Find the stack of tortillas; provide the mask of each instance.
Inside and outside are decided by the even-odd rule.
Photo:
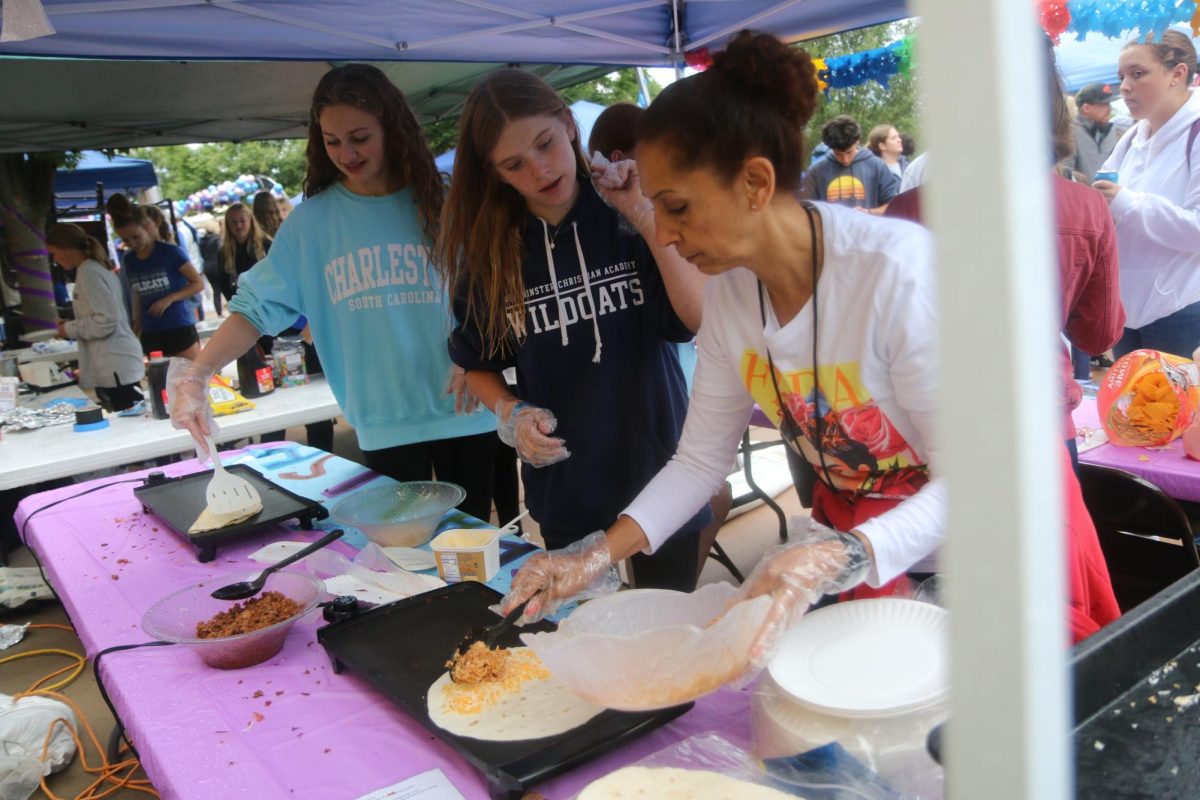
[[[737,779],[718,772],[667,767],[645,767],[633,766],[618,770],[588,785],[578,796],[578,800],[626,800],[634,798],[661,800],[800,800],[795,796],[763,785]]]

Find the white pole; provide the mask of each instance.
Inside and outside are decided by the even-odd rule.
[[[925,134],[930,143],[932,170],[924,201],[926,218],[936,233],[940,283],[943,402],[939,415],[938,471],[947,479],[951,505],[943,565],[947,575],[947,604],[951,612],[951,717],[946,729],[947,797],[975,800],[1055,800],[1072,796],[1063,543],[1060,486],[1062,448],[1060,371],[1055,368],[1058,322],[1057,269],[1052,248],[1049,185],[1051,144],[1043,50],[1031,3],[1012,0],[914,0],[912,10],[924,17],[916,54],[926,97]]]
[[[675,77],[678,81],[683,78],[685,61],[682,46],[682,34],[680,27],[679,0],[671,0],[671,9],[674,34],[674,50],[672,57],[675,69]]]

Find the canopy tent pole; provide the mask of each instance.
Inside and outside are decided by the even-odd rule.
[[[1054,362],[1059,319],[1051,229],[1049,100],[1040,35],[1030,2],[913,0],[924,20],[918,43],[927,109],[923,125],[934,159],[925,202],[926,218],[936,234],[940,287],[942,387],[936,468],[948,485],[950,504],[947,541],[943,551],[951,634],[951,709],[947,732],[947,798],[1049,800],[1072,797],[1063,520],[1060,494],[1063,451],[1061,381]]]
[[[680,81],[684,76],[685,59],[683,50],[680,11],[680,0],[670,0],[671,4],[672,21],[674,45],[671,60],[675,70],[675,79]]]

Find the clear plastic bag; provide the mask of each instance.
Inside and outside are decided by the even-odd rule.
[[[65,767],[75,755],[76,747],[70,731],[76,726],[75,714],[66,704],[52,698],[29,696],[14,700],[11,696],[0,694],[0,800],[25,800],[35,793],[41,778]],[[67,724],[57,724],[59,720],[65,720]]]
[[[695,798],[706,791],[705,797],[726,798],[744,797],[760,787],[781,793],[779,797],[798,796],[810,800],[913,800],[910,796],[895,791],[837,744],[826,745],[795,757],[763,760],[715,732],[711,731],[690,737],[591,784],[576,796],[576,800],[605,800],[623,789],[631,793],[649,787],[655,771],[673,771],[679,797]],[[689,783],[681,779],[679,769],[696,774]]]
[[[308,556],[298,565],[314,576],[325,579],[327,590],[333,594],[351,594],[366,602],[379,604],[388,603],[446,585],[444,581],[434,576],[420,574],[402,569],[389,559],[379,546],[369,542],[352,560],[338,552],[325,548]],[[250,555],[250,559],[261,563],[272,564],[304,547],[306,542],[283,541],[271,544]]]
[[[597,705],[623,710],[648,710],[680,704],[712,692],[747,672],[749,648],[762,626],[772,601],[767,595],[733,605],[739,591],[730,584],[716,582],[691,593],[651,589],[620,592],[588,602],[568,616],[554,633],[524,633],[521,640],[537,654],[550,671],[579,696]]]

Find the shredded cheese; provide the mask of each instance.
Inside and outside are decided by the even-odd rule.
[[[527,682],[548,680],[550,673],[535,654],[527,650],[520,649],[511,652],[502,675],[499,679],[470,684],[449,682],[443,686],[443,709],[448,712],[465,715],[477,714],[497,703],[503,696],[515,693]]]

